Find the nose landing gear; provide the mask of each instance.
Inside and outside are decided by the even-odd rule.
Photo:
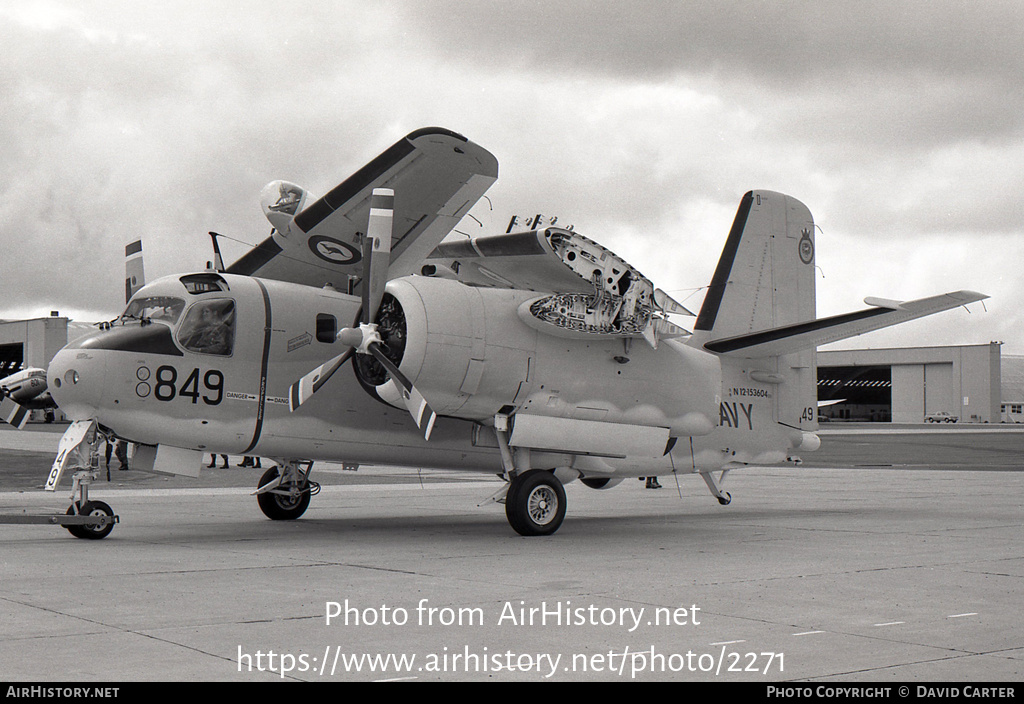
[[[49,491],[55,491],[65,470],[74,470],[70,505],[65,514],[32,515],[22,514],[0,516],[0,523],[19,524],[61,525],[76,538],[98,540],[107,537],[120,519],[105,502],[89,500],[88,492],[89,486],[99,476],[99,455],[98,446],[104,435],[97,428],[96,421],[77,421],[70,426],[61,439],[57,458],[54,462],[45,489]]]

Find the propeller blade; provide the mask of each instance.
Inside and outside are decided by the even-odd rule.
[[[375,188],[372,192],[367,230],[362,247],[363,266],[362,287],[362,324],[357,328],[345,328],[339,332],[338,339],[349,347],[346,351],[321,365],[291,385],[289,393],[289,408],[293,412],[316,393],[354,352],[366,353],[368,346],[376,348],[380,340],[374,321],[381,303],[388,274],[392,234],[394,190],[385,188]],[[393,375],[400,374],[381,352],[378,358],[383,358],[385,366]],[[423,412],[421,408],[417,420],[418,426]],[[427,431],[428,436],[433,423],[432,419]],[[411,384],[402,376],[409,388]]]
[[[291,385],[289,395],[289,409],[293,412],[319,390],[354,352],[354,348],[349,347],[346,351],[321,365],[307,374],[298,381]]]
[[[375,188],[372,193],[367,231],[363,247],[364,265],[363,287],[364,323],[372,323],[375,318],[382,299],[387,279],[390,260],[394,202],[394,190],[385,188]]]
[[[424,431],[424,438],[429,441],[437,416],[423,396],[388,357],[384,353],[379,344],[373,343],[368,346],[368,351],[381,363],[403,390],[403,399],[418,428]]]
[[[25,407],[10,399],[0,391],[0,420],[5,421],[19,430],[22,430],[28,421],[31,412]]]

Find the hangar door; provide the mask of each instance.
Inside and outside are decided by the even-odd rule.
[[[953,363],[900,364],[893,366],[893,422],[921,423],[926,415],[945,411],[957,416],[959,407],[953,383]]]
[[[23,364],[24,358],[24,345],[21,343],[0,345],[0,378],[3,378],[19,370]]]
[[[924,371],[924,415],[945,411],[956,415],[957,410],[954,406],[954,398],[952,382],[952,364],[931,363],[923,365]]]
[[[818,366],[818,381],[819,421],[837,421],[888,422],[892,420],[892,384],[891,366],[847,366],[825,367]]]

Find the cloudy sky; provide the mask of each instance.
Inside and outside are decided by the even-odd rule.
[[[272,179],[292,180],[321,195],[404,134],[424,126],[444,126],[490,149],[500,161],[500,179],[473,213],[484,223],[469,234],[501,233],[512,213],[552,214],[621,255],[694,311],[699,307],[742,194],[754,187],[786,192],[808,205],[818,226],[818,316],[856,310],[865,296],[907,299],[960,289],[983,291],[991,300],[853,340],[853,346],[1005,342],[1004,353],[1024,354],[1024,4],[1017,1],[733,2],[726,0],[484,0],[108,2],[30,1],[0,3],[0,236],[2,243],[0,318],[46,315],[52,309],[81,320],[117,313],[123,305],[123,245],[143,237],[148,278],[204,267],[210,256],[208,230],[226,234],[225,257],[230,262],[270,232],[259,206],[260,189]]]

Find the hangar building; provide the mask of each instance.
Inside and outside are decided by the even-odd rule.
[[[25,320],[0,320],[0,379],[24,367],[36,367],[45,369],[53,357],[68,341],[68,318],[59,316],[55,311],[50,317]]]
[[[1002,376],[1002,402],[1001,409],[1003,422],[1018,423],[1024,423],[1024,355],[1003,355],[1001,364]]]
[[[993,342],[988,344],[956,346],[824,351],[817,352],[819,412],[819,420],[836,420],[917,423],[946,417],[955,418],[960,422],[997,423],[1001,421],[1003,400],[1001,343]],[[1024,404],[1024,394],[1019,403]]]

